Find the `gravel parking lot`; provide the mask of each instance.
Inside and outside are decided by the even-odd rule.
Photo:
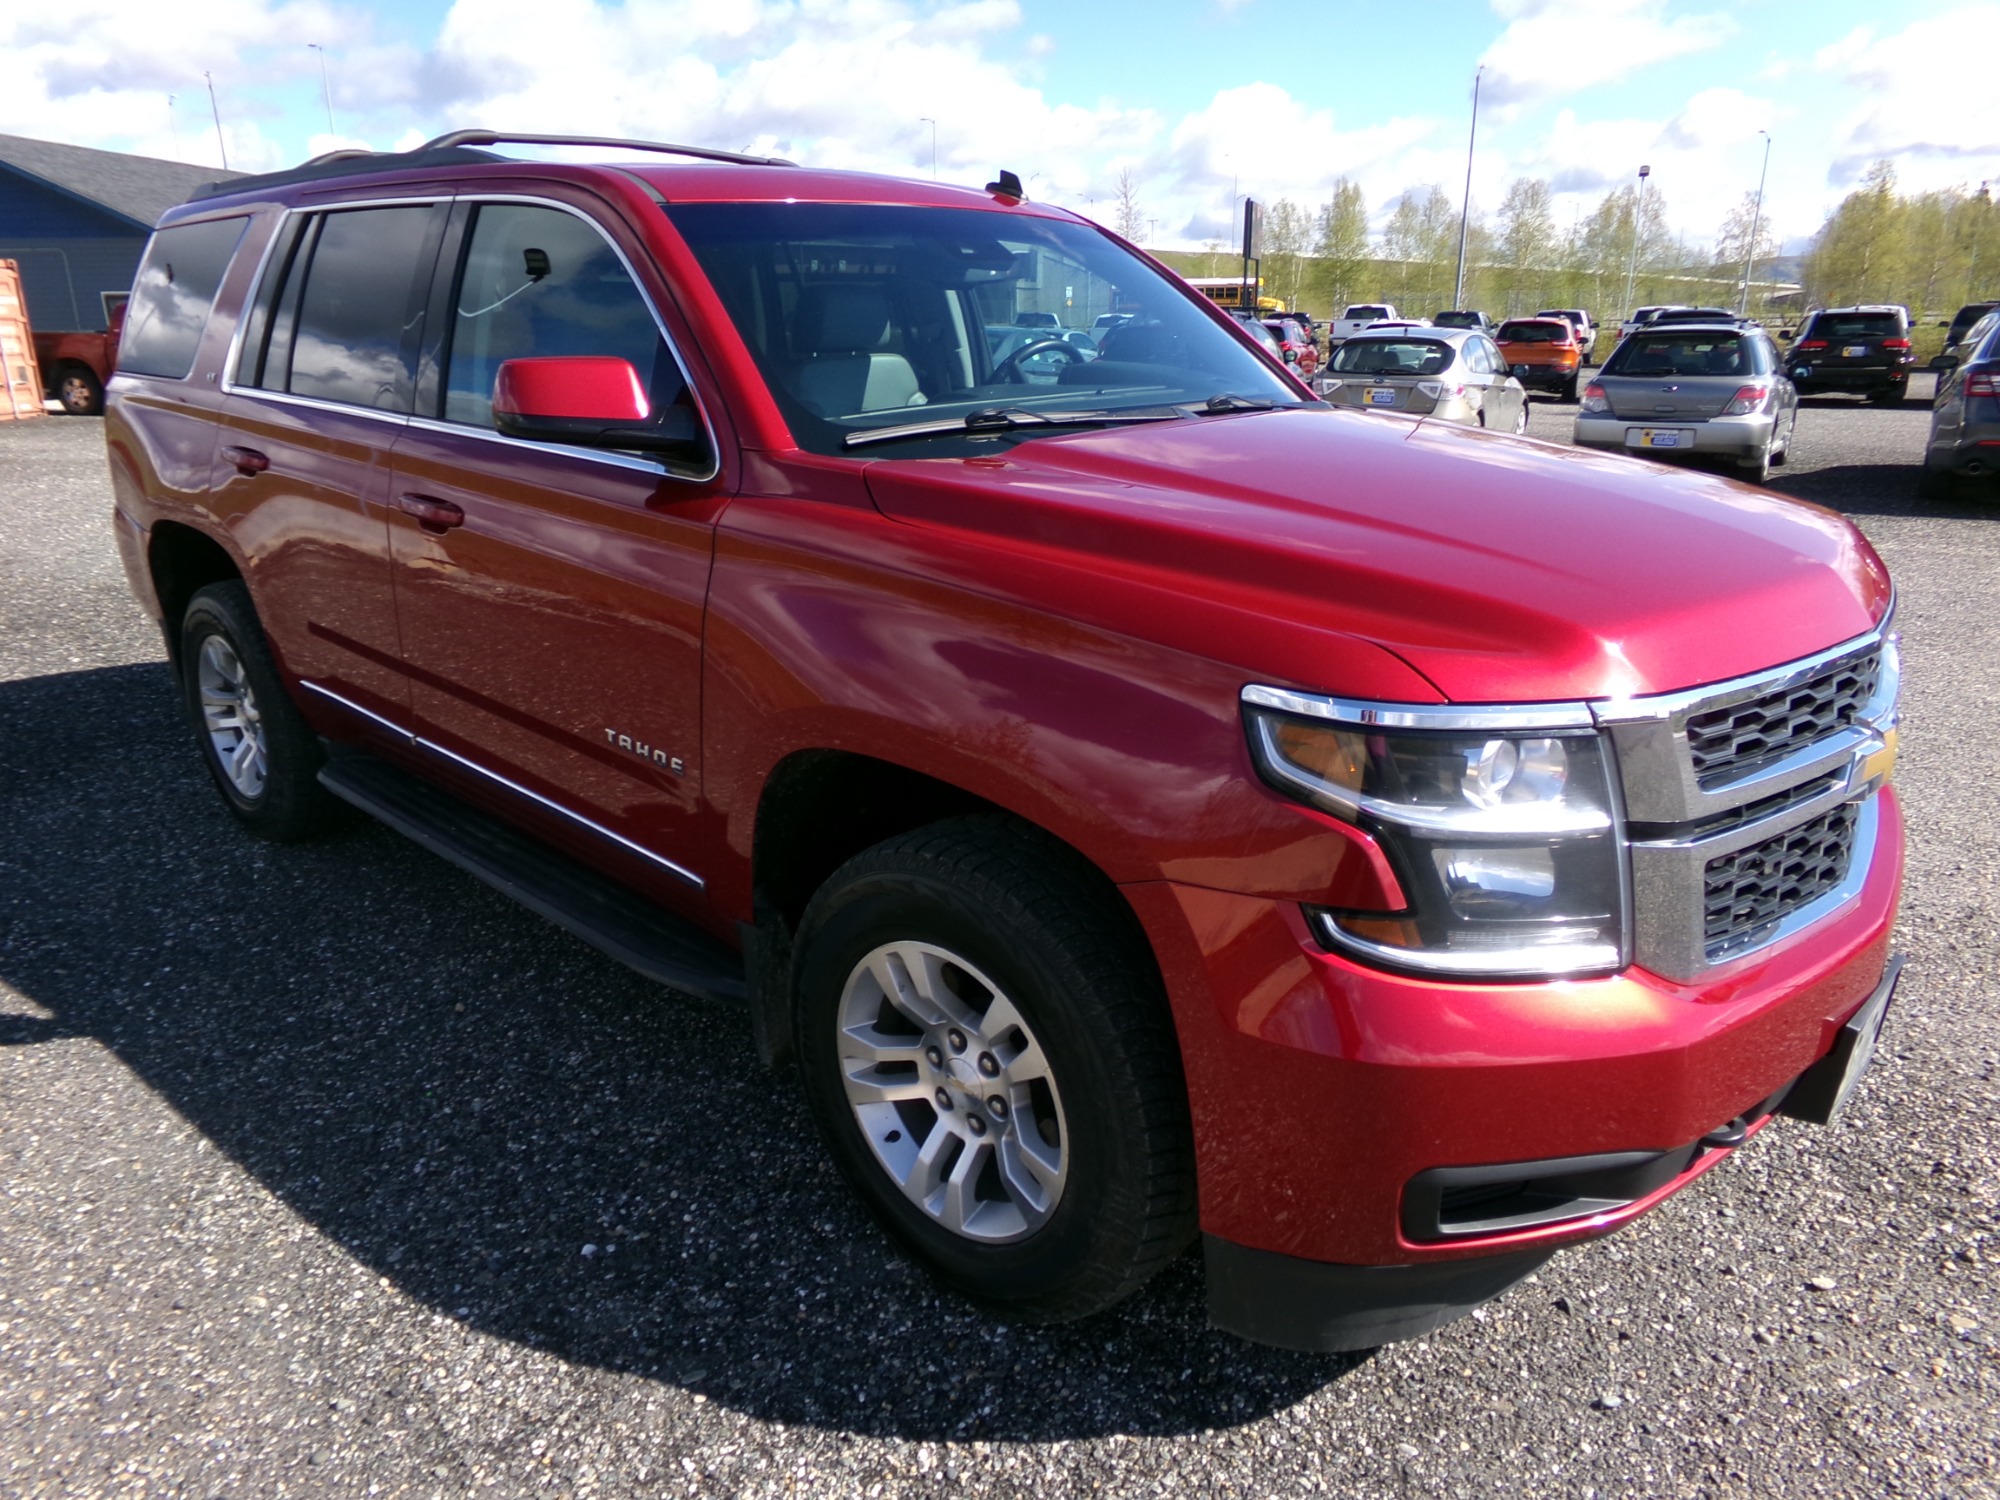
[[[1184,1260],[1124,1308],[1067,1329],[1001,1326],[934,1288],[893,1255],[826,1165],[793,1083],[759,1071],[745,1019],[669,996],[396,836],[371,826],[283,850],[241,836],[206,781],[181,721],[157,637],[129,599],[110,537],[101,422],[76,418],[0,427],[0,1495],[63,1495],[1212,1495],[2000,1495],[1999,1021],[1995,1017],[2000,509],[1914,498],[1925,411],[1812,400],[1774,489],[1852,514],[1898,575],[1906,655],[1904,789],[1912,855],[1900,942],[1910,964],[1873,1073],[1839,1127],[1782,1124],[1633,1229],[1555,1261],[1468,1321],[1365,1357],[1309,1357],[1252,1348],[1204,1327],[1198,1263]],[[1575,408],[1538,402],[1531,431],[1563,440]]]

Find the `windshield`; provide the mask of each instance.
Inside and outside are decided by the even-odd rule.
[[[801,446],[821,453],[846,453],[852,435],[915,423],[939,423],[997,408],[1114,414],[1204,403],[1224,394],[1283,405],[1304,404],[1308,398],[1210,317],[1188,292],[1089,226],[1024,213],[931,207],[794,202],[676,204],[665,210],[696,255]],[[1112,308],[1130,316],[1110,328],[1094,326]],[[953,434],[932,431],[909,439],[935,445]]]
[[[1768,373],[1759,341],[1732,332],[1692,329],[1683,331],[1670,328],[1636,333],[1619,345],[1602,369],[1603,375],[1636,377],[1673,376],[1677,377],[1732,376]]]
[[[1519,343],[1523,344],[1564,342],[1571,338],[1572,330],[1567,323],[1551,321],[1517,321],[1503,324],[1496,336],[1502,343]]]
[[[1449,367],[1453,358],[1452,346],[1444,342],[1419,339],[1358,338],[1344,341],[1335,352],[1331,367],[1337,373],[1422,376],[1439,374]]]

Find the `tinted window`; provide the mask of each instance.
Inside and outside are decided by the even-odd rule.
[[[575,215],[546,207],[502,204],[480,206],[472,225],[453,315],[445,401],[447,420],[492,427],[491,399],[500,363],[515,358],[578,356],[618,357],[632,363],[657,415],[692,401],[646,301],[612,247],[592,225]]]
[[[1349,320],[1365,319],[1372,320],[1384,319],[1389,316],[1388,307],[1380,305],[1355,305],[1347,308],[1344,317]]]
[[[121,371],[180,379],[190,374],[200,338],[223,275],[249,221],[240,217],[160,229],[153,237],[138,272],[128,308],[118,364]]]
[[[1406,375],[1435,375],[1447,369],[1454,359],[1451,345],[1432,340],[1376,338],[1357,338],[1344,341],[1334,353],[1331,367],[1335,372],[1365,374]]]
[[[1878,338],[1899,336],[1903,330],[1900,317],[1892,313],[1823,314],[1815,318],[1808,336],[1821,339]]]
[[[1622,343],[1602,368],[1605,375],[1638,377],[1671,376],[1681,377],[1751,375],[1769,373],[1763,341],[1732,332],[1692,329],[1683,331],[1670,328],[1660,329],[1637,332]]]
[[[434,209],[420,206],[335,211],[322,216],[305,238],[287,277],[261,382],[265,388],[379,410],[406,411],[411,407],[411,355],[422,320],[422,290],[429,278],[427,243]]]
[[[1554,343],[1563,342],[1572,338],[1573,330],[1566,322],[1544,321],[1514,321],[1502,325],[1496,336],[1502,343]]]

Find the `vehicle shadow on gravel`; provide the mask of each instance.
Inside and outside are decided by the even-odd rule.
[[[1199,1264],[1189,1256],[1116,1311],[1065,1329],[1007,1326],[934,1287],[892,1251],[828,1166],[792,1081],[759,1068],[744,1017],[664,993],[397,836],[364,824],[310,844],[275,848],[240,833],[203,777],[164,667],[152,663],[0,683],[0,976],[54,1019],[0,1018],[0,1047],[94,1037],[292,1211],[404,1292],[473,1328],[603,1369],[662,1379],[759,1418],[876,1435],[1049,1440],[1122,1432],[1155,1436],[1244,1423],[1295,1403],[1366,1359],[1259,1350],[1205,1327]]]
[[[1921,466],[1915,460],[1907,464],[1871,464],[1835,465],[1794,474],[1775,470],[1769,488],[1792,498],[1809,501],[1850,515],[1886,515],[1915,517],[1972,518],[2000,516],[2000,486],[1989,487],[1984,504],[1970,487],[1942,500],[1925,499],[1918,494]]]

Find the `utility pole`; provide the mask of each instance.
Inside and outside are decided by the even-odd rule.
[[[1638,188],[1633,215],[1630,255],[1628,261],[1628,278],[1625,301],[1625,316],[1630,317],[1632,308],[1636,267],[1636,254],[1646,183],[1650,173],[1650,166],[1642,164],[1638,171]]]
[[[226,147],[219,118],[219,109],[210,73],[205,70],[204,75],[211,103],[212,114],[220,152],[222,169],[228,171]]]
[[[931,172],[934,180],[938,178],[937,159],[937,124],[935,120],[929,117],[920,117],[920,123],[928,123],[931,128]]]
[[[319,44],[308,42],[307,46],[318,54],[320,70],[322,75],[323,93],[329,136],[336,133],[331,105],[330,88],[328,78],[325,49]]]
[[[1769,157],[1772,139],[1767,130],[1759,130],[1765,141],[1763,163],[1754,208],[1749,240],[1746,250],[1742,284],[1739,299],[1738,317],[1747,316],[1748,288],[1761,220],[1761,204],[1767,178]]]
[[[1461,309],[1463,305],[1469,221],[1469,212],[1480,86],[1483,69],[1483,64],[1475,71],[1464,200],[1462,204],[1461,229],[1458,248],[1457,270],[1452,303],[1453,310]]]

